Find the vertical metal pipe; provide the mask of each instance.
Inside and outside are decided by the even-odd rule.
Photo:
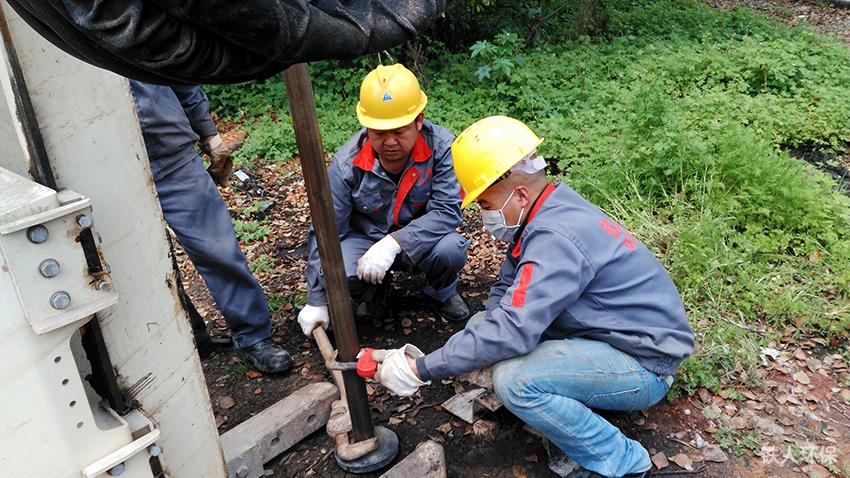
[[[319,250],[329,309],[338,348],[339,361],[354,361],[360,348],[354,321],[338,232],[332,201],[310,77],[305,64],[296,64],[283,72],[297,144],[301,158],[301,165],[307,191],[313,225]],[[358,442],[375,436],[364,381],[353,370],[343,371],[343,379],[352,426],[351,441]]]

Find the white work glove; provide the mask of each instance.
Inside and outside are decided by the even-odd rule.
[[[380,284],[383,280],[386,273],[393,263],[396,257],[401,251],[401,247],[398,243],[391,235],[388,235],[370,247],[364,255],[358,260],[357,275],[359,279],[372,284]]]
[[[323,329],[327,329],[329,324],[329,317],[327,305],[317,306],[313,306],[308,304],[298,313],[298,322],[302,329],[303,333],[309,337],[312,337],[312,330],[318,326],[321,325]]]
[[[374,380],[380,383],[391,392],[399,396],[406,397],[414,395],[421,386],[430,384],[419,379],[413,369],[408,357],[414,362],[418,358],[424,356],[420,349],[410,344],[406,344],[399,349],[383,350],[375,350],[372,355],[373,359],[379,363]]]

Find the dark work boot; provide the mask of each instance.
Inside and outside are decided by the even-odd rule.
[[[292,365],[292,358],[288,352],[278,345],[274,344],[270,338],[268,338],[248,347],[236,349],[236,354],[244,361],[248,363],[251,367],[264,373],[281,373],[290,369]]]
[[[465,320],[469,315],[469,310],[459,293],[456,293],[443,303],[439,304],[437,308],[442,317],[451,322],[459,322]]]

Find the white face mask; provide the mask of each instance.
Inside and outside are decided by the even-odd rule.
[[[521,209],[517,224],[512,226],[507,226],[503,210],[512,197],[515,192],[514,190],[508,197],[501,208],[497,210],[491,210],[481,209],[482,219],[485,228],[498,240],[509,243],[512,242],[513,238],[521,223],[524,211],[524,207]]]

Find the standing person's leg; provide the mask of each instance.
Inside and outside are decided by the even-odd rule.
[[[271,335],[270,316],[265,293],[251,272],[233,229],[230,214],[216,186],[203,166],[202,160],[198,156],[155,182],[164,216],[197,270],[203,278],[227,323],[238,352],[255,367],[268,372],[281,372],[292,366],[289,354],[269,341]]]
[[[591,408],[626,411],[640,410],[655,404],[666,395],[669,385],[658,375],[643,368],[633,357],[602,342],[576,338],[545,341],[529,354],[496,364],[493,368],[494,389],[507,408],[532,427],[543,434],[582,467],[607,477],[618,477],[634,473],[642,473],[651,467],[650,456],[640,443],[626,437],[619,429],[591,410]]]
[[[423,293],[437,302],[440,313],[449,320],[457,321],[465,319],[469,315],[469,310],[457,291],[457,285],[459,281],[459,274],[466,262],[467,250],[471,242],[457,232],[452,232],[441,239],[422,259],[418,264],[413,265],[414,269],[425,274],[426,282]]]

